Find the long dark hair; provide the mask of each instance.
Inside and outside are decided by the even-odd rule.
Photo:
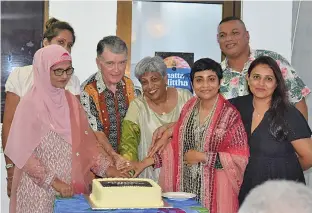
[[[288,100],[287,94],[287,90],[285,82],[278,64],[275,60],[270,57],[266,56],[261,56],[253,61],[250,66],[248,70],[248,75],[250,78],[251,71],[257,66],[261,64],[264,65],[268,65],[272,70],[276,79],[277,86],[272,95],[271,105],[269,110],[268,110],[270,122],[269,130],[272,136],[278,141],[282,141],[286,139],[290,131],[288,126],[283,116],[286,114],[287,109],[290,104]]]

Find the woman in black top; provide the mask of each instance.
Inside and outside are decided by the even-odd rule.
[[[241,114],[242,118],[248,137],[248,141],[250,148],[250,155],[249,162],[246,169],[243,182],[239,196],[239,202],[242,203],[251,189],[270,179],[285,179],[305,183],[303,171],[312,166],[312,148],[311,131],[306,120],[298,110],[288,102],[285,83],[280,69],[277,63],[270,57],[264,56],[258,58],[252,62],[248,71],[248,83],[251,94],[230,100],[234,104]]]

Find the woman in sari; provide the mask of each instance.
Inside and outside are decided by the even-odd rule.
[[[58,45],[51,45],[37,51],[34,57],[33,67],[34,75],[34,84],[32,88],[21,100],[18,106],[14,117],[9,135],[5,153],[16,165],[14,173],[11,195],[10,206],[10,213],[52,213],[54,200],[56,195],[67,197],[80,193],[88,193],[91,180],[91,170],[99,176],[126,176],[113,167],[111,161],[106,153],[98,151],[95,135],[89,126],[84,112],[77,98],[64,89],[70,77],[74,70],[71,63],[71,58],[68,52],[62,47]]]
[[[238,211],[238,195],[243,178],[244,171],[248,161],[249,153],[246,133],[238,111],[226,100],[219,94],[220,82],[222,78],[222,70],[220,65],[216,62],[208,58],[204,58],[195,62],[191,72],[191,78],[193,89],[196,95],[185,104],[178,120],[174,127],[173,138],[170,144],[168,144],[161,157],[148,158],[144,159],[151,164],[154,163],[156,167],[161,166],[159,181],[163,191],[181,191],[197,194],[197,200],[212,213],[234,213]]]
[[[152,141],[152,137],[154,130],[163,125],[168,123],[177,121],[183,106],[192,96],[188,90],[169,87],[167,87],[167,68],[162,58],[157,56],[153,57],[145,57],[138,63],[135,69],[135,75],[142,85],[143,95],[137,98],[131,102],[122,125],[122,131],[121,142],[119,146],[119,153],[125,158],[132,161],[132,165],[135,167],[145,167],[142,161],[147,155]],[[152,179],[158,183],[160,169],[154,169],[150,167],[145,169],[139,177]]]

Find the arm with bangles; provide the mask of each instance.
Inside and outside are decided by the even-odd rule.
[[[154,169],[161,168],[162,166],[162,159],[159,153],[157,153],[153,155],[155,156],[150,157],[148,156],[141,161],[137,162],[132,161],[132,165],[134,169],[134,173],[135,172],[132,176],[133,177],[138,177],[143,170],[151,166],[153,166]]]

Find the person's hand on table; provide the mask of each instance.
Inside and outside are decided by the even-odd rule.
[[[59,193],[61,197],[72,197],[74,193],[73,190],[72,186],[62,181],[57,178],[55,178],[52,184],[52,187]]]

